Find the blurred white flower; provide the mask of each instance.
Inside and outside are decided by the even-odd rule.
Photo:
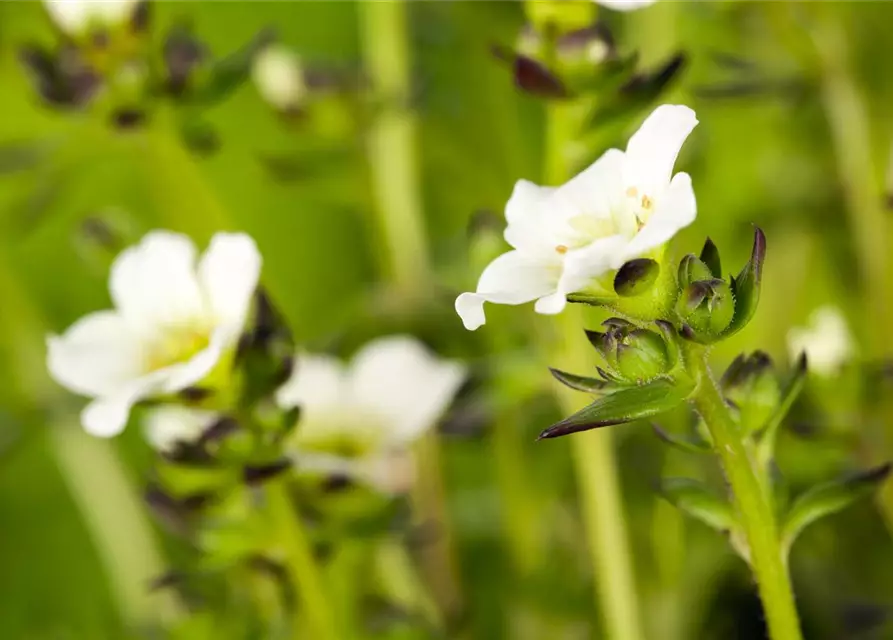
[[[109,26],[123,23],[129,19],[140,0],[43,0],[48,13],[59,29],[71,35],[83,34],[89,28],[95,26]]]
[[[217,233],[198,263],[195,246],[187,236],[159,230],[146,235],[139,244],[123,251],[112,264],[109,289],[115,309],[91,313],[75,323],[61,336],[48,336],[48,369],[55,380],[76,393],[94,398],[80,416],[85,429],[95,436],[113,436],[124,428],[132,405],[143,399],[175,393],[202,381],[223,360],[232,356],[249,312],[260,274],[261,258],[253,240],[245,234]]]
[[[583,291],[595,284],[594,279],[662,246],[679,230],[692,222],[696,215],[696,202],[689,175],[685,173],[672,174],[674,163],[683,143],[697,123],[695,113],[686,106],[664,105],[657,108],[630,139],[625,153],[616,149],[610,149],[588,168],[560,187],[541,187],[525,180],[517,182],[506,208],[507,227],[504,238],[514,249],[496,258],[482,273],[475,293],[464,293],[457,298],[455,306],[467,329],[473,330],[485,323],[484,302],[515,305],[536,300],[535,311],[552,315],[563,310],[567,294]]]
[[[786,336],[790,358],[795,359],[805,352],[810,371],[823,376],[834,375],[854,354],[854,344],[844,316],[835,306],[825,306],[816,310],[811,314],[808,326],[791,328]]]
[[[252,67],[252,78],[262,98],[276,109],[283,111],[290,111],[299,108],[307,92],[300,58],[288,48],[281,45],[272,45],[263,49],[256,57]]]
[[[299,468],[314,472],[343,474],[365,482],[383,491],[399,494],[412,484],[414,468],[407,446],[434,424],[449,404],[465,377],[464,367],[460,363],[441,360],[427,351],[417,340],[408,336],[391,336],[374,340],[363,347],[346,366],[331,356],[303,354],[298,357],[292,377],[277,391],[276,400],[282,408],[301,407],[300,422],[291,443]]]
[[[218,413],[173,405],[165,405],[149,410],[144,419],[144,427],[146,440],[157,450],[163,452],[173,451],[180,444],[187,444],[196,442],[219,418]]]
[[[657,0],[595,0],[596,3],[602,6],[619,11],[631,11],[646,7],[654,4]]]

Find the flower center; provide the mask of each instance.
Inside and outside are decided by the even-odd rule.
[[[211,330],[204,323],[196,321],[166,327],[148,349],[146,360],[147,371],[155,371],[178,363],[187,361],[209,346]]]

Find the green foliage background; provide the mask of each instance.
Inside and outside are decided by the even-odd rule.
[[[448,356],[467,358],[483,380],[501,321],[533,309],[494,310],[485,329],[468,335],[451,309],[454,293],[473,287],[478,267],[469,265],[468,222],[477,210],[501,211],[516,179],[541,176],[542,104],[517,92],[505,67],[488,52],[492,43],[511,44],[523,22],[522,6],[513,2],[422,2],[410,4],[414,93],[411,99],[419,118],[419,158],[428,240],[438,276],[424,312],[391,314],[380,292],[377,238],[364,185],[362,140],[344,141],[353,162],[313,166],[295,181],[276,180],[262,158],[299,148],[304,133],[277,120],[249,83],[206,115],[222,140],[218,152],[191,160],[157,121],[144,131],[119,133],[81,113],[55,112],[38,101],[16,56],[22,43],[53,41],[52,30],[39,2],[0,2],[0,570],[0,635],[7,639],[127,637],[96,541],[74,499],[55,431],[76,429],[78,401],[54,386],[44,371],[43,333],[61,331],[82,314],[106,306],[106,257],[82,232],[84,218],[101,215],[131,241],[156,226],[182,230],[204,243],[217,228],[243,229],[255,237],[264,255],[264,278],[302,344],[345,351],[376,333],[409,329]],[[842,307],[860,344],[860,361],[878,363],[890,357],[891,272],[887,174],[893,125],[893,46],[889,38],[893,3],[821,3],[797,8],[769,2],[660,2],[648,10],[627,14],[603,12],[623,51],[639,50],[646,69],[681,49],[689,64],[665,101],[690,104],[701,120],[679,164],[693,176],[699,207],[699,221],[674,241],[681,252],[697,251],[707,234],[720,246],[727,271],[746,261],[753,222],[764,228],[770,241],[761,306],[752,324],[714,355],[720,367],[743,349],[764,348],[784,365],[786,331],[823,302]],[[534,443],[535,434],[560,416],[546,394],[535,394],[512,416],[524,462],[522,496],[543,537],[543,568],[531,582],[513,580],[493,462],[493,436],[487,419],[469,422],[468,415],[492,416],[490,397],[480,386],[460,401],[444,444],[450,510],[456,530],[470,636],[480,638],[511,637],[506,620],[516,602],[528,602],[586,636],[596,625],[566,441]],[[703,638],[760,637],[757,606],[745,568],[716,533],[686,520],[657,498],[652,486],[660,475],[708,474],[710,466],[662,447],[646,424],[618,427],[624,492],[643,604],[652,638]],[[893,603],[893,551],[889,532],[869,500],[810,529],[793,552],[792,569],[809,638],[857,638],[849,618],[888,613]],[[156,33],[186,15],[214,53],[231,51],[269,24],[306,59],[354,69],[361,65],[356,6],[353,2],[166,2],[155,5]],[[783,436],[780,465],[796,487],[879,461],[893,454],[893,427],[874,401],[891,389],[850,372],[840,384],[815,388],[793,419],[820,428],[811,439]],[[135,429],[109,445],[121,457],[131,486],[123,499],[137,501],[151,457]],[[511,374],[529,386],[550,385],[546,369],[526,366]],[[176,563],[186,549],[155,527],[167,559]],[[505,363],[529,359],[507,347],[506,359],[490,360],[490,374],[510,376]],[[191,170],[201,190],[176,187]],[[21,167],[22,148],[37,161]],[[628,130],[609,143],[622,146]]]

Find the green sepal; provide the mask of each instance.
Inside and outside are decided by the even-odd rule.
[[[263,29],[254,36],[248,43],[238,50],[214,62],[207,71],[207,77],[200,87],[197,87],[192,99],[196,102],[206,105],[217,104],[225,99],[250,78],[253,63],[258,53],[273,41],[274,35],[271,29]]]
[[[731,278],[731,289],[735,304],[734,314],[730,323],[723,333],[723,337],[731,336],[741,330],[755,314],[760,295],[762,273],[766,252],[766,238],[764,232],[757,226],[754,233],[754,240],[750,259],[737,276]]]
[[[736,527],[736,520],[731,507],[728,502],[722,499],[701,482],[688,478],[665,478],[660,481],[660,492],[663,497],[686,514],[721,532],[730,532]]]
[[[677,339],[677,333],[671,322],[664,320],[656,320],[655,324],[658,328],[663,338],[666,349],[668,361],[668,365],[670,369],[674,368],[680,360],[680,354]]]
[[[591,393],[598,393],[612,385],[608,381],[596,378],[590,378],[569,373],[550,367],[550,371],[554,378],[563,384],[575,390]]]
[[[781,530],[781,542],[783,551],[786,555],[799,534],[809,525],[822,517],[838,512],[858,500],[871,494],[887,477],[891,470],[891,464],[887,463],[879,467],[852,476],[846,479],[821,484],[807,491],[794,501],[784,520]]]
[[[543,431],[538,439],[554,438],[574,433],[650,417],[666,412],[676,407],[687,399],[694,389],[694,383],[687,378],[678,378],[660,377],[643,385],[624,388],[603,396],[582,410]]]
[[[717,247],[709,236],[706,240],[699,257],[700,261],[708,268],[713,277],[718,278],[722,277],[721,261],[719,251]]]
[[[621,297],[637,296],[648,291],[659,277],[660,265],[654,260],[647,258],[639,258],[624,263],[616,273],[613,283],[614,290]]]
[[[704,454],[708,454],[713,453],[708,443],[699,438],[687,436],[681,436],[668,432],[655,423],[651,425],[657,437],[667,444],[687,453]]]

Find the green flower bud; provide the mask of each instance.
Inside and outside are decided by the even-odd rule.
[[[725,396],[738,410],[738,421],[745,433],[753,433],[760,430],[765,425],[781,403],[782,397],[780,385],[772,362],[768,355],[761,351],[757,351],[748,356],[738,356],[729,367],[723,377],[721,383]]]
[[[677,312],[689,328],[689,336],[700,342],[711,342],[718,338],[731,323],[735,313],[735,301],[729,283],[716,278],[708,280],[699,280],[687,285],[677,303]],[[695,263],[693,270],[700,270]]]
[[[680,286],[685,287],[697,281],[703,281],[712,280],[715,276],[707,264],[692,254],[688,254],[682,260],[679,265],[678,276]]]
[[[640,384],[666,373],[676,364],[673,351],[667,343],[665,335],[660,334],[637,326],[624,320],[614,318],[605,322],[606,332],[587,331],[587,337],[605,361],[607,368],[599,370],[603,378],[613,382]]]

